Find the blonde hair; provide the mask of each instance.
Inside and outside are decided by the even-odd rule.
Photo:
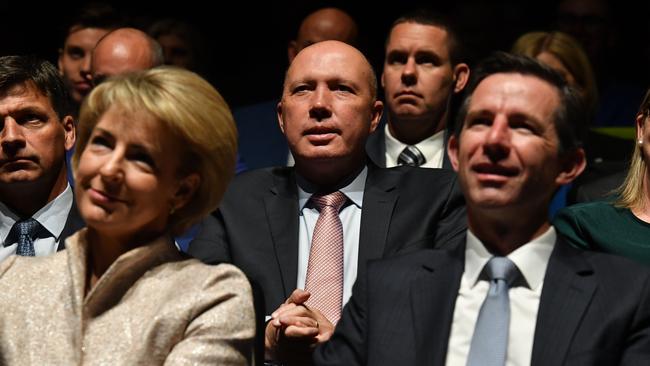
[[[583,95],[584,101],[589,109],[592,118],[595,113],[597,105],[598,95],[597,87],[592,66],[584,49],[579,42],[567,34],[555,31],[557,32],[529,32],[519,37],[515,42],[511,50],[512,53],[521,54],[535,58],[546,51],[556,57],[572,75]]]
[[[618,198],[614,204],[619,207],[634,208],[641,207],[645,198],[644,180],[644,176],[647,169],[647,162],[643,159],[642,150],[642,146],[637,145],[635,141],[632,157],[627,175],[624,182],[616,191],[618,194]],[[650,89],[648,89],[637,114],[637,118],[642,115],[645,118],[650,117]]]
[[[178,235],[214,210],[221,199],[230,180],[234,176],[237,148],[237,132],[230,109],[220,94],[209,83],[193,72],[174,67],[165,66],[139,72],[126,74],[111,78],[94,89],[84,102],[80,111],[76,150],[72,159],[75,172],[78,167],[80,157],[87,144],[92,131],[103,114],[113,105],[130,112],[144,112],[150,114],[163,126],[173,132],[176,137],[184,148],[178,174],[182,177],[198,172],[201,180],[196,192],[189,202],[170,216],[169,226],[173,234]]]

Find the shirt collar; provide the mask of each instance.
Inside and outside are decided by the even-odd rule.
[[[412,146],[417,147],[421,152],[425,158],[429,159],[439,151],[444,148],[444,130],[442,130]],[[388,124],[385,125],[386,145],[386,152],[397,161],[397,159],[404,148],[408,145],[396,139],[390,132]]]
[[[364,167],[354,179],[347,185],[339,189],[349,200],[359,208],[362,207],[363,196],[367,174],[367,167]],[[317,191],[316,187],[311,186],[309,183],[302,179],[298,179],[299,182],[298,187],[299,210],[301,211],[309,201],[312,195]]]
[[[554,228],[551,226],[545,233],[518,248],[507,256],[511,260],[515,263],[529,286],[533,291],[539,291],[541,288],[550,256],[555,244],[557,236]],[[468,229],[467,234],[465,254],[465,269],[464,276],[469,282],[473,286],[478,282],[479,276],[489,259],[493,256],[485,247],[480,240]]]
[[[73,194],[69,183],[65,190],[54,199],[36,212],[32,217],[36,220],[57,240],[61,234],[65,225],[73,200]],[[15,222],[20,220],[21,218],[10,210],[7,206],[0,202],[0,237],[4,242]]]

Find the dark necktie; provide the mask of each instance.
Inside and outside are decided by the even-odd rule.
[[[327,319],[335,325],[338,321],[341,314],[343,291],[343,232],[342,225],[339,215],[339,211],[348,198],[342,193],[338,191],[327,195],[313,195],[311,199],[319,211],[319,215],[313,232],[308,264],[305,287],[311,294],[306,304],[314,307],[323,313]]]
[[[398,157],[397,161],[398,165],[420,166],[426,162],[426,160],[422,153],[416,146],[408,145],[403,150]]]
[[[22,256],[35,256],[34,240],[37,236],[38,230],[40,226],[39,222],[32,218],[15,222],[11,230],[14,231],[14,235],[18,237],[16,254]]]
[[[519,271],[514,263],[506,257],[492,257],[485,266],[484,272],[490,280],[489,290],[480,310],[472,339],[467,362],[467,366],[505,366],[507,351],[510,313],[509,288],[519,275]]]

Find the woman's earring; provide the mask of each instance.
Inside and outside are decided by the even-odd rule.
[[[638,139],[637,142],[638,146],[642,146],[643,144],[643,139]]]
[[[176,209],[175,206],[172,205],[170,209],[169,214],[170,216],[174,214]]]

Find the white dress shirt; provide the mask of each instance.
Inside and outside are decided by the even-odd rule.
[[[444,130],[442,130],[413,146],[417,147],[426,159],[425,163],[419,167],[432,168],[442,168],[444,154],[446,148],[444,142]],[[387,168],[398,166],[397,160],[400,154],[404,149],[408,145],[396,139],[390,132],[388,125],[386,123],[385,128],[386,164]]]
[[[344,255],[344,266],[343,271],[344,275],[343,306],[348,302],[352,292],[352,288],[357,276],[359,239],[362,204],[367,172],[367,168],[364,168],[351,183],[339,190],[349,199],[340,211],[339,216],[341,220],[343,229]],[[320,212],[313,206],[309,200],[314,192],[306,192],[299,184],[298,188],[300,216],[299,223],[299,241],[297,287],[304,290],[306,279],[312,235]]]
[[[49,233],[50,235],[44,238],[38,238],[34,240],[34,247],[36,256],[44,256],[55,253],[59,245],[61,234],[65,226],[73,201],[73,193],[69,184],[62,193],[35,213],[32,218],[39,222]],[[5,243],[8,235],[15,222],[20,220],[20,217],[14,213],[6,206],[0,202],[0,237],[4,245],[0,249],[0,262],[17,251],[17,242],[9,243]]]
[[[554,228],[550,227],[544,234],[515,250],[507,256],[518,268],[528,286],[516,286],[509,289],[510,309],[511,316],[509,326],[508,346],[506,360],[506,366],[525,365],[530,365],[537,315],[544,277],[550,256],[556,242],[556,233]],[[479,278],[484,266],[493,255],[486,249],[479,239],[468,230],[465,254],[465,270],[462,276],[458,295],[455,306],[446,359],[446,366],[466,366],[470,345],[479,311],[489,288],[489,282]]]

